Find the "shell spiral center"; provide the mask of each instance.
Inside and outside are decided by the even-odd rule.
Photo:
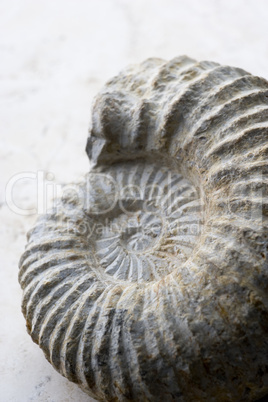
[[[198,190],[180,174],[165,167],[153,164],[130,162],[132,163],[117,164],[107,168],[101,173],[102,177],[89,176],[89,192],[94,195],[89,204],[87,212],[95,229],[89,239],[90,246],[94,249],[100,271],[117,279],[139,282],[157,280],[168,274],[180,264],[187,260],[196,244],[202,228],[202,209]]]

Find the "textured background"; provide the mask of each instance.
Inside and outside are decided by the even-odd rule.
[[[90,111],[93,98],[105,81],[127,65],[154,56],[169,59],[182,53],[201,60],[207,59],[244,68],[255,74],[268,78],[267,64],[268,60],[268,4],[266,0],[103,0],[10,0],[0,0],[0,117],[1,209],[0,242],[2,262],[0,266],[0,402],[84,402],[92,400],[75,386],[60,376],[46,361],[42,353],[26,333],[24,320],[20,311],[21,292],[17,281],[18,261],[26,241],[25,234],[36,218],[36,213],[45,210],[49,199],[59,192],[59,184],[78,180],[90,167],[84,150],[90,118]],[[4,194],[7,185],[7,202]]]

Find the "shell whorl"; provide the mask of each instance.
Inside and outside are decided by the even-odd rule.
[[[23,309],[29,333],[58,371],[97,399],[111,401],[253,401],[268,393],[268,344],[267,340],[268,322],[268,162],[268,82],[243,70],[210,62],[199,62],[184,56],[168,61],[152,59],[126,69],[109,81],[97,97],[93,109],[92,129],[87,145],[87,152],[95,167],[79,186],[79,197],[65,195],[51,213],[41,217],[29,235],[28,245],[21,259],[19,279],[23,290]]]

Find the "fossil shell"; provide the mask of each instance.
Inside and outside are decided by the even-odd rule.
[[[268,267],[267,263],[268,245],[268,82],[243,70],[210,62],[199,62],[184,56],[168,61],[152,59],[126,69],[107,83],[95,100],[92,128],[86,150],[95,167],[77,187],[76,196],[66,193],[52,212],[41,217],[29,235],[29,242],[20,262],[19,280],[23,290],[23,310],[31,337],[42,348],[47,358],[58,371],[96,399],[108,401],[253,401],[268,393]]]

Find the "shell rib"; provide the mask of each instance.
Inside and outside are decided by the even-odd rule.
[[[19,279],[23,290],[22,307],[32,339],[42,348],[47,358],[58,371],[71,381],[75,382],[88,394],[102,401],[136,401],[221,402],[254,401],[268,393],[268,263],[268,82],[243,70],[210,62],[198,62],[183,55],[168,62],[160,59],[149,59],[139,65],[131,66],[109,81],[94,101],[92,131],[87,144],[87,152],[95,167],[77,187],[78,197],[66,194],[52,212],[40,218],[28,237],[29,242],[21,259]]]

